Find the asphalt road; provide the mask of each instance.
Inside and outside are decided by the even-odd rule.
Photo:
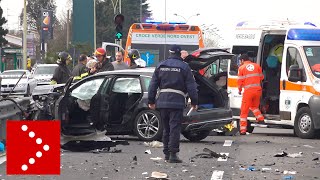
[[[305,140],[293,136],[293,130],[275,129],[265,129],[255,128],[254,133],[244,136],[210,136],[203,141],[196,143],[190,142],[182,138],[180,157],[185,162],[181,164],[172,164],[164,162],[164,160],[154,161],[149,158],[155,157],[163,157],[161,148],[146,147],[142,141],[138,141],[136,137],[120,136],[110,136],[114,139],[129,140],[130,146],[117,146],[116,149],[121,149],[123,152],[115,153],[96,153],[88,152],[84,153],[66,152],[61,152],[61,176],[5,176],[5,169],[6,164],[4,161],[0,166],[0,179],[60,179],[67,180],[108,179],[113,180],[144,179],[150,176],[153,171],[158,171],[167,174],[171,180],[184,180],[188,179],[211,180],[252,180],[269,179],[273,180],[286,179],[294,179],[305,180],[320,179],[320,161],[315,159],[320,157],[320,143],[319,139]],[[204,147],[218,153],[227,153],[229,158],[191,158],[203,152]],[[301,157],[274,157],[274,155],[283,151],[291,155],[296,155]],[[148,148],[151,152],[151,154],[144,153]],[[294,174],[284,174],[286,173],[296,173]],[[136,155],[136,161],[133,160]]]

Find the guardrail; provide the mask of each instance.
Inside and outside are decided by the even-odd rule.
[[[5,141],[6,139],[6,121],[9,120],[19,120],[23,119],[23,115],[21,111],[17,105],[13,102],[8,100],[5,100],[1,101],[0,102],[0,141]],[[20,105],[23,109],[27,109],[27,107],[30,103],[31,97],[18,97],[14,98],[11,98]]]

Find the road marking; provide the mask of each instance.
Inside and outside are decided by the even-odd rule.
[[[223,145],[224,146],[231,146],[233,141],[231,140],[225,140],[225,141]]]
[[[213,171],[212,175],[211,180],[222,180],[224,172],[225,171],[220,171],[217,170]]]
[[[2,156],[1,158],[0,156],[0,165],[5,162],[6,162],[6,156]]]
[[[227,157],[225,158],[220,157],[219,156],[218,161],[227,161],[229,154],[230,153],[220,153],[221,155],[225,155]]]

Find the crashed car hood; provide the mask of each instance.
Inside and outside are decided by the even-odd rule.
[[[17,83],[19,79],[2,79],[1,83],[2,85],[9,84],[16,84]],[[19,84],[27,84],[28,83],[28,79],[26,78],[22,78],[19,82]]]
[[[33,90],[32,95],[38,95],[49,94],[53,92],[54,92],[55,89],[64,87],[66,85],[64,84],[56,84],[54,85],[46,85],[38,86]]]
[[[220,52],[222,51],[216,52],[212,52],[208,51],[198,56],[190,55],[187,56],[184,61],[188,63],[191,69],[197,71],[202,69],[206,67],[214,62],[219,59],[231,59],[234,55],[230,53],[226,52]]]

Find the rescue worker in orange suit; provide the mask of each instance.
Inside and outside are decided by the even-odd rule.
[[[258,123],[263,123],[264,121],[264,117],[259,109],[260,102],[260,98],[262,94],[261,82],[264,78],[261,67],[257,64],[252,62],[247,54],[242,54],[240,57],[241,65],[238,70],[238,83],[239,95],[241,95],[242,91],[243,88],[244,90],[242,100],[241,108],[240,121],[240,135],[246,135],[247,127],[247,118],[250,110],[252,111],[256,118]]]

